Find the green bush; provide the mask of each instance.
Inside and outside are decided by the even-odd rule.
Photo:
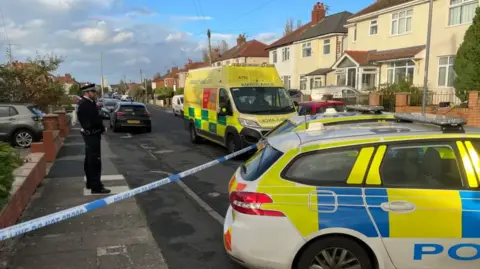
[[[382,97],[381,98],[382,105],[387,109],[394,109],[395,105],[395,97],[396,93],[405,92],[410,94],[410,106],[421,106],[423,98],[423,89],[413,85],[409,80],[405,80],[400,82],[392,84],[382,84],[377,88],[373,88],[368,91],[373,92],[380,93]],[[427,104],[431,103],[432,95],[430,91],[427,96]]]
[[[5,143],[0,143],[0,210],[6,202],[8,197],[10,193],[11,188],[14,181],[13,170],[22,165],[22,161],[18,155],[15,151],[9,144]]]

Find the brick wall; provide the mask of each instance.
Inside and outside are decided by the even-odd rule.
[[[469,92],[468,107],[449,107],[441,108],[437,106],[426,106],[426,113],[458,117],[462,117],[468,121],[468,126],[480,127],[480,106],[479,93],[476,91]],[[406,92],[400,92],[395,94],[395,112],[408,113],[422,113],[422,106],[410,106],[410,94]],[[381,95],[377,93],[371,93],[369,97],[369,105],[380,105]]]

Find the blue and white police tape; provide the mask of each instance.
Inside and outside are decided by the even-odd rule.
[[[0,241],[4,240],[56,223],[88,212],[108,205],[125,199],[150,190],[196,173],[200,171],[218,164],[254,149],[258,146],[257,145],[253,145],[233,153],[207,163],[173,175],[137,188],[88,203],[61,211],[42,217],[11,226],[0,230]]]

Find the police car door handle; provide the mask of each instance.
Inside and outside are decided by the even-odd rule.
[[[390,202],[386,202],[381,204],[381,208],[385,211],[391,212],[406,213],[414,211],[416,207],[415,206],[414,204],[406,201],[394,201]]]

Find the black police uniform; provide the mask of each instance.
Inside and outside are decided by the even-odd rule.
[[[98,111],[95,101],[84,97],[78,102],[77,112],[77,116],[82,128],[82,135],[85,142],[85,154],[84,169],[87,180],[86,185],[87,189],[91,189],[92,193],[109,193],[111,190],[105,189],[101,181],[101,172],[102,168],[101,157],[101,135],[105,132],[105,128],[103,124],[103,120]],[[91,84],[80,88],[84,91],[94,90],[95,84]]]

